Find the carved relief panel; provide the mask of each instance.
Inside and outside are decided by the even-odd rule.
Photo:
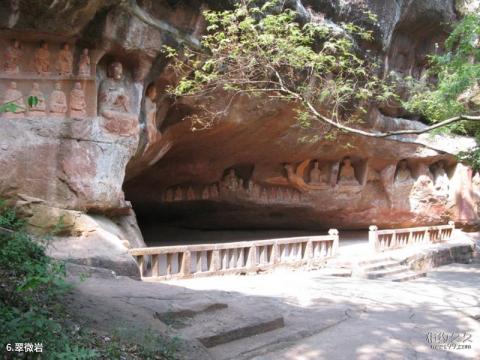
[[[80,49],[73,44],[56,40],[11,38],[1,37],[0,43],[0,65],[0,94],[2,94],[1,102],[13,102],[17,107],[14,113],[3,113],[4,118],[38,117],[83,118],[96,116],[97,101],[94,71],[88,49]],[[38,103],[27,107],[27,99],[30,95],[38,98]]]

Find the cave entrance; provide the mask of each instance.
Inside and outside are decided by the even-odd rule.
[[[136,213],[139,226],[147,246],[165,246],[225,243],[299,237],[319,236],[328,234],[330,227],[314,224],[305,220],[310,215],[301,208],[291,208],[283,209],[264,207],[260,208],[239,206],[220,202],[189,202],[164,205],[157,203],[137,202],[133,201],[133,207]],[[340,233],[340,246],[342,250],[350,248],[356,244],[366,244],[368,240],[368,229],[347,229],[340,227],[335,227]]]

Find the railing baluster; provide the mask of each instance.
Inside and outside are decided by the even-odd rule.
[[[159,275],[159,255],[152,255],[152,276],[154,277],[158,277]]]

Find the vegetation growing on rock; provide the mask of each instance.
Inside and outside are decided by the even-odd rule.
[[[65,264],[48,257],[45,252],[48,239],[34,241],[25,230],[25,222],[17,216],[15,209],[0,200],[0,351],[9,355],[28,354],[24,351],[15,351],[16,344],[33,345],[26,358],[35,358],[39,355],[45,359],[175,359],[176,343],[167,341],[157,334],[153,334],[147,331],[141,343],[127,342],[120,334],[101,334],[80,326],[64,307],[65,296],[73,286],[67,281]],[[41,354],[36,347],[41,346]]]
[[[242,1],[231,11],[208,11],[204,12],[208,25],[208,33],[202,39],[203,52],[187,47],[180,54],[170,48],[166,49],[168,56],[174,59],[173,68],[182,80],[170,91],[177,96],[210,99],[220,92],[228,95],[231,103],[235,97],[242,95],[253,96],[263,96],[267,101],[280,100],[296,104],[298,111],[298,120],[302,126],[318,130],[318,123],[328,126],[326,131],[339,130],[370,137],[382,137],[405,134],[419,134],[447,126],[451,129],[471,133],[472,126],[464,120],[479,121],[477,110],[471,108],[471,96],[467,102],[465,92],[477,90],[478,97],[479,61],[479,18],[477,14],[469,15],[460,21],[446,42],[447,54],[431,56],[431,69],[421,81],[411,79],[411,97],[402,104],[408,109],[422,114],[432,125],[423,129],[403,130],[380,133],[361,129],[361,124],[369,105],[398,99],[393,82],[381,74],[378,62],[366,51],[361,51],[356,44],[372,40],[372,33],[359,24],[347,23],[336,25],[323,20],[299,23],[293,10],[281,7],[277,1],[268,1],[259,7],[255,1]],[[209,128],[229,110],[229,105],[221,111],[212,111],[207,102],[201,106],[204,115],[194,115],[194,129]],[[376,17],[368,13],[370,21],[374,24]]]

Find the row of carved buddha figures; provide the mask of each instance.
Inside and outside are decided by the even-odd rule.
[[[450,179],[447,173],[446,168],[446,163],[441,160],[434,163],[429,166],[424,166],[423,175],[430,179],[434,189],[440,192],[448,192],[450,185]],[[402,160],[397,164],[397,168],[395,173],[394,182],[396,185],[407,184],[411,184],[416,181],[413,176],[412,172],[409,167],[407,160]]]
[[[46,76],[53,74],[64,76],[69,76],[73,75],[73,65],[74,59],[73,54],[68,43],[63,44],[62,48],[58,52],[56,60],[52,61],[48,43],[42,42],[39,48],[35,49],[31,71],[21,68],[23,51],[21,43],[17,40],[13,40],[11,45],[6,48],[4,55],[4,59],[2,69],[6,74],[17,74],[21,72],[35,72],[39,75]],[[82,50],[78,65],[78,76],[86,78],[91,76],[91,62],[88,48]]]
[[[308,173],[306,173],[312,161],[307,159],[301,163],[295,168],[293,164],[285,164],[286,176],[273,177],[265,180],[267,183],[286,186],[290,186],[302,192],[306,192],[314,190],[325,190],[337,185],[341,187],[359,187],[365,184],[369,178],[367,162],[356,163],[355,167],[350,158],[346,157],[340,161],[320,167],[318,161],[313,161],[313,165]],[[425,175],[431,179],[434,184],[435,188],[443,190],[448,189],[449,183],[449,179],[445,169],[445,164],[442,160],[430,165],[426,166]],[[404,184],[415,182],[407,160],[402,160],[397,165],[394,178],[394,184]],[[375,171],[370,170],[373,176]],[[305,180],[306,175],[309,180]]]
[[[191,186],[187,187],[178,186],[174,188],[170,188],[165,192],[163,200],[167,202],[205,200],[217,200],[221,198],[226,198],[228,194],[240,192],[244,194],[246,198],[250,198],[262,203],[278,202],[297,203],[302,202],[302,196],[300,192],[286,187],[262,186],[249,180],[246,189],[243,185],[243,179],[236,176],[234,170],[231,170],[220,183],[219,185],[215,184],[205,186],[201,192],[197,192]]]
[[[35,104],[27,105],[25,101],[25,97],[17,87],[17,82],[11,81],[8,88],[4,93],[3,103],[12,103],[16,105],[14,110],[3,114],[4,117],[15,118],[23,117],[27,115],[37,117],[49,116],[66,117],[69,110],[69,116],[73,118],[85,118],[87,115],[87,105],[84,91],[80,82],[76,82],[70,93],[70,100],[68,105],[66,95],[62,90],[60,81],[55,84],[55,88],[48,97],[48,105],[47,98],[42,91],[39,83],[34,82],[31,90],[27,96],[34,97],[38,100]]]

